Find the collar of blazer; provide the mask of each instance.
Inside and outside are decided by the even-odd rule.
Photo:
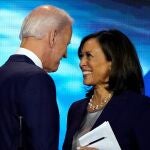
[[[34,64],[35,66],[35,64],[31,59],[24,55],[20,55],[14,54],[16,55],[11,55],[8,60],[7,62],[26,62],[30,64]]]

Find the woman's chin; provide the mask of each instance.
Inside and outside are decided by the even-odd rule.
[[[90,81],[86,81],[84,80],[83,82],[84,84],[89,86],[93,85]]]

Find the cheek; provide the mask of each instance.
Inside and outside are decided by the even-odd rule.
[[[108,81],[109,77],[110,69],[108,67],[102,66],[100,67],[98,68],[100,69],[95,70],[93,79],[95,76],[95,79],[105,82]]]
[[[67,49],[67,44],[64,44],[63,47],[62,51],[63,50],[64,53]]]

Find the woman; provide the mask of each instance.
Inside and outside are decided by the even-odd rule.
[[[72,104],[69,110],[68,115],[67,130],[65,139],[63,147],[63,150],[74,150],[80,146],[78,140],[81,136],[100,125],[105,121],[109,121],[111,127],[122,150],[143,150],[150,149],[149,138],[150,140],[150,99],[143,95],[144,91],[144,85],[143,81],[141,68],[137,54],[135,49],[133,45],[126,35],[121,32],[117,30],[106,30],[86,36],[81,42],[78,53],[80,60],[80,67],[83,73],[84,84],[92,87],[87,93],[85,98]],[[89,150],[92,148],[85,147],[81,147],[77,149]]]

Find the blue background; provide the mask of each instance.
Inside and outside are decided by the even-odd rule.
[[[72,102],[73,102],[84,97],[86,91],[86,87],[82,84],[82,76],[81,72],[79,68],[79,60],[77,56],[77,50],[80,42],[82,38],[86,35],[99,30],[110,28],[116,28],[120,30],[126,34],[133,42],[137,50],[138,55],[142,66],[145,83],[146,90],[145,91],[146,95],[150,96],[150,31],[150,1],[148,0],[137,1],[127,0],[34,0],[25,0],[27,1],[19,0],[5,0],[0,2],[0,66],[8,59],[8,57],[12,54],[18,49],[20,42],[18,37],[20,30],[21,25],[24,18],[34,7],[45,4],[49,4],[57,6],[66,10],[74,19],[73,30],[73,34],[70,46],[68,48],[68,58],[62,60],[60,67],[57,72],[51,74],[56,83],[57,93],[57,98],[60,111],[61,122],[60,135],[60,150],[64,139],[66,128],[66,123],[67,113],[68,109]]]

